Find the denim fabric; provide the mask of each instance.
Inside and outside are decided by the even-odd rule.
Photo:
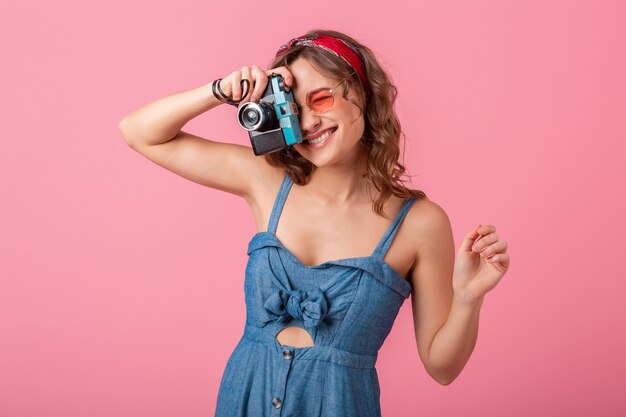
[[[306,266],[284,247],[274,234],[287,196],[294,182],[286,174],[275,200],[267,231],[255,234],[249,243],[244,288],[247,315],[243,334],[227,362],[219,387],[215,417],[259,417],[272,416],[295,417],[380,417],[380,388],[375,365],[379,349],[388,335],[404,301],[411,294],[411,285],[383,260],[399,226],[415,199],[407,198],[371,256],[336,260],[313,266]],[[280,344],[276,336],[285,326],[301,326],[310,333],[315,346],[297,347]]]

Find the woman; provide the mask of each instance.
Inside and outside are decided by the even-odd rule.
[[[129,146],[166,169],[198,183],[243,197],[250,206],[259,230],[249,243],[245,282],[246,322],[244,333],[228,361],[219,390],[216,416],[380,416],[380,390],[374,362],[404,300],[412,295],[416,342],[420,358],[427,372],[440,384],[448,385],[458,376],[471,354],[476,341],[480,308],[485,294],[496,285],[510,266],[505,241],[499,240],[493,225],[480,225],[464,237],[455,263],[452,231],[445,211],[419,191],[406,188],[400,180],[406,169],[398,162],[401,128],[393,108],[397,91],[369,49],[354,39],[338,32],[317,30],[283,44],[267,71],[248,65],[210,84],[161,98],[135,111],[120,123],[120,129]],[[249,147],[206,140],[180,130],[189,120],[227,101],[240,104],[259,100],[272,74],[280,74],[298,106],[303,142],[257,158]]]

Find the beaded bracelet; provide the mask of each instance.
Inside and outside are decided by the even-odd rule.
[[[220,101],[237,107],[240,102],[246,97],[249,91],[250,87],[250,81],[246,79],[241,80],[242,89],[246,90],[245,92],[239,100],[232,100],[228,95],[224,93],[220,86],[221,78],[215,80],[212,84],[212,91],[214,96]]]

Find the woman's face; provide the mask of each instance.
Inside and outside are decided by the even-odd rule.
[[[321,133],[328,131],[332,134],[320,144],[309,144],[307,140],[294,145],[295,149],[304,157],[318,167],[342,164],[351,166],[356,163],[359,153],[363,151],[358,143],[364,133],[364,118],[357,106],[343,97],[346,81],[337,87],[342,81],[321,75],[305,58],[299,58],[288,67],[294,78],[292,89],[295,101],[300,107],[300,125],[303,138],[313,137],[318,139]],[[334,104],[330,109],[322,113],[318,113],[311,110],[306,106],[306,96],[310,91],[322,88],[327,88],[331,89],[336,87],[334,94]],[[352,89],[346,97],[359,103],[356,92]]]

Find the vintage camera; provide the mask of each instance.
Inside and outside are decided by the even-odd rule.
[[[277,151],[302,141],[302,135],[298,118],[298,111],[291,91],[285,91],[283,77],[279,75],[272,75],[264,92],[258,103],[254,102],[247,102],[238,109],[238,121],[241,127],[248,131],[254,153],[257,156]]]

